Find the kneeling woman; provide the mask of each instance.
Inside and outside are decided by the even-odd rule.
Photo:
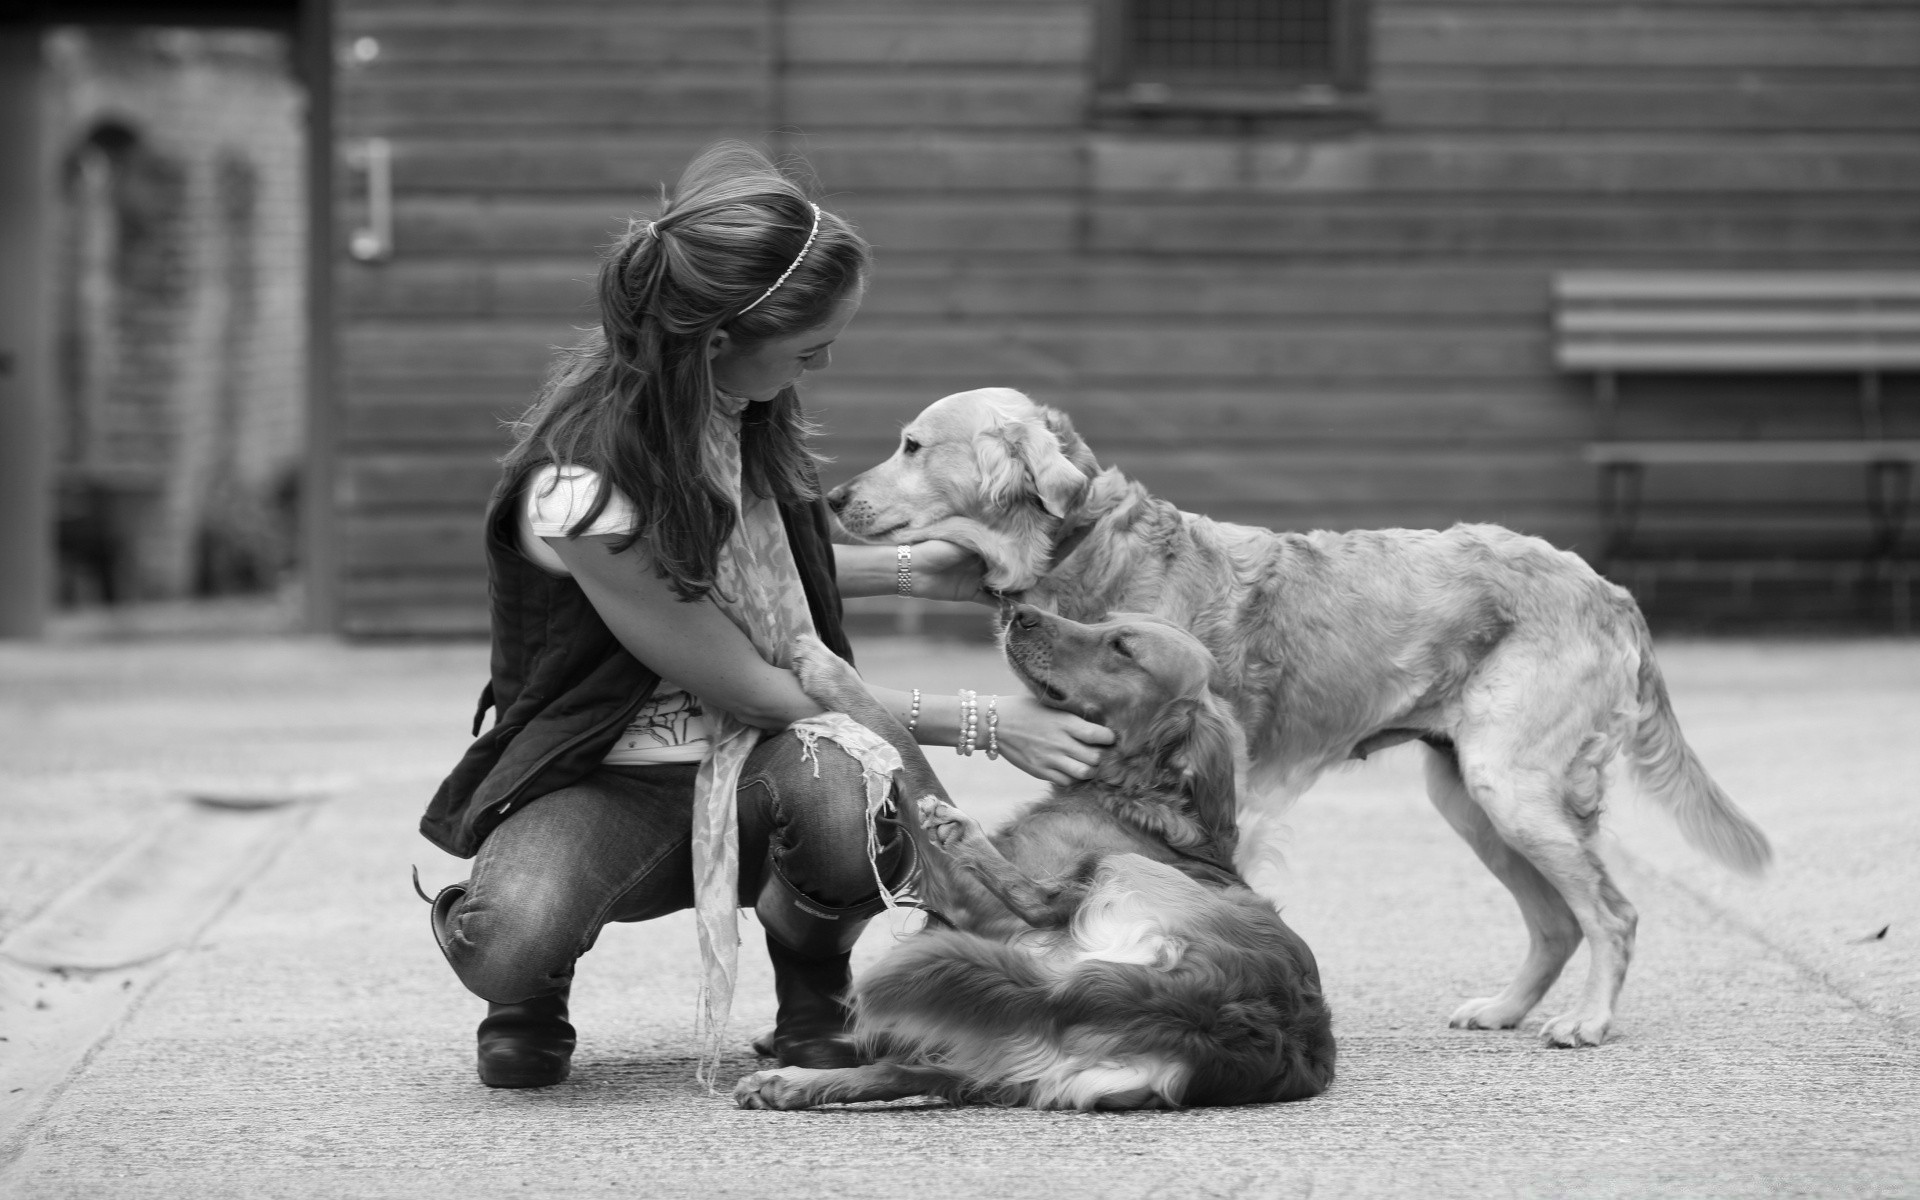
[[[497,715],[437,792],[421,825],[426,837],[456,855],[477,857],[470,880],[444,889],[432,904],[433,932],[461,981],[490,1004],[478,1031],[479,1077],[491,1087],[541,1087],[566,1079],[575,1037],[566,1006],[575,963],[608,921],[639,921],[698,904],[710,984],[724,1018],[735,906],[753,906],[765,928],[779,1003],[773,1050],[784,1066],[855,1066],[843,1001],[852,941],[909,867],[907,842],[883,824],[873,851],[863,768],[837,742],[782,731],[819,712],[783,664],[794,635],[809,630],[850,659],[840,622],[840,596],[908,591],[944,599],[978,599],[979,563],[947,542],[913,547],[908,575],[892,547],[832,547],[794,384],[820,367],[861,303],[869,251],[850,225],[817,207],[753,149],[723,144],[694,161],[659,219],[634,226],[609,253],[599,275],[600,330],[561,356],[540,399],[523,418],[486,516],[492,627],[492,678],[480,705]],[[1019,697],[1000,701],[997,746],[1014,765],[1051,782],[1087,777],[1110,731]],[[930,744],[954,744],[962,721],[959,698],[880,691],[876,694]]]

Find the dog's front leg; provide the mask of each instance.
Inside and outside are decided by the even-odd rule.
[[[1037,928],[1052,928],[1065,924],[1078,907],[1085,890],[1084,882],[1048,883],[1034,880],[998,851],[977,821],[940,797],[926,796],[918,799],[920,825],[932,842],[946,853],[953,875],[974,881],[1023,922]]]
[[[823,1069],[788,1067],[753,1073],[738,1081],[732,1095],[739,1108],[796,1111],[825,1104],[893,1100],[922,1095],[939,1096],[961,1104],[968,1096],[964,1078],[938,1068],[881,1061],[855,1068]]]

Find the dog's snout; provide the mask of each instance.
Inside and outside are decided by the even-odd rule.
[[[1015,608],[1012,619],[1014,625],[1022,629],[1032,629],[1038,627],[1041,622],[1039,610],[1033,606],[1023,604]]]
[[[828,492],[826,498],[827,505],[832,512],[837,515],[841,513],[847,505],[850,495],[850,484],[841,484]]]

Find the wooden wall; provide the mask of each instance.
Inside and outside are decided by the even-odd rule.
[[[1584,384],[1555,375],[1547,353],[1548,276],[1584,266],[1920,267],[1920,9],[1904,3],[1681,0],[1630,6],[1586,0],[1375,0],[1372,118],[1345,129],[1275,126],[1222,135],[1091,123],[1092,0],[547,0],[341,0],[341,36],[378,38],[379,56],[341,71],[340,134],[394,138],[399,209],[394,260],[342,266],[336,521],[342,626],[353,633],[466,632],[484,619],[478,516],[501,444],[497,423],[528,400],[551,347],[585,322],[595,249],[711,136],[746,136],[806,153],[832,206],[875,242],[879,265],[864,313],[808,391],[842,478],[887,453],[898,425],[939,394],[988,383],[1016,386],[1068,409],[1099,453],[1189,509],[1285,528],[1499,521],[1587,552],[1595,548],[1594,479],[1576,455],[1594,427]],[[1865,536],[1858,479],[1830,474],[1763,483],[1762,497],[1822,538]],[[1777,402],[1706,408],[1701,421],[1844,431],[1852,409],[1782,381]],[[1729,525],[1705,502],[1661,519],[1719,538],[1770,538],[1767,504]],[[343,173],[341,222],[356,220],[358,179]]]

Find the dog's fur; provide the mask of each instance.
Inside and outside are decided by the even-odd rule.
[[[952,1100],[1050,1108],[1125,1109],[1293,1100],[1319,1094],[1333,1077],[1334,1045],[1314,959],[1304,942],[1232,870],[1240,735],[1230,711],[1208,691],[1215,664],[1194,637],[1150,617],[1086,627],[1029,608],[1016,612],[1007,630],[1008,659],[1037,697],[1113,726],[1119,739],[1094,780],[1056,788],[991,838],[949,803],[911,736],[867,694],[850,668],[814,643],[797,656],[796,668],[809,695],[879,731],[902,752],[899,796],[916,798],[905,818],[922,851],[923,887],[952,927],[928,929],[898,945],[854,986],[855,1031],[878,1057],[870,1066],[835,1070],[788,1068],[748,1075],[734,1089],[741,1106],[785,1109],[928,1094]]]
[[[1592,962],[1582,997],[1570,1012],[1548,1019],[1541,1035],[1551,1045],[1596,1045],[1606,1037],[1633,945],[1636,913],[1612,883],[1594,847],[1607,765],[1624,748],[1644,790],[1665,803],[1694,844],[1739,870],[1758,873],[1771,858],[1763,833],[1721,792],[1681,736],[1638,606],[1576,556],[1494,525],[1458,525],[1448,530],[1280,533],[1226,524],[1175,509],[1114,469],[1103,470],[1063,415],[1007,388],[946,396],[906,425],[899,450],[828,496],[848,532],[869,541],[909,542],[943,537],[975,549],[987,564],[987,585],[1078,620],[1093,620],[1112,610],[1153,613],[1193,631],[1223,666],[1227,693],[1249,741],[1254,787],[1243,795],[1242,822],[1249,828],[1289,803],[1331,765],[1402,741],[1426,742],[1428,793],[1437,807],[1519,902],[1531,940],[1519,975],[1501,993],[1461,1005],[1450,1021],[1456,1028],[1513,1028],[1540,1001],[1584,936]],[[1246,796],[1267,797],[1265,809],[1243,807]]]

